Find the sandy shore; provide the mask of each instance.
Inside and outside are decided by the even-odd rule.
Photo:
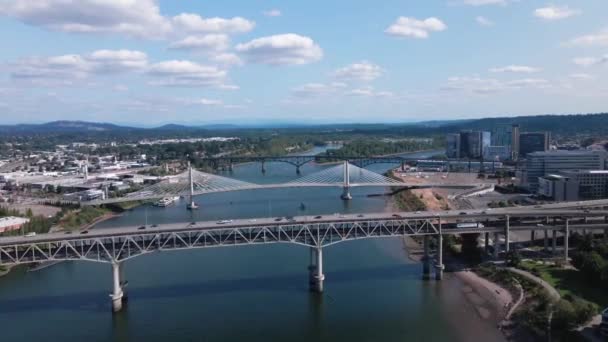
[[[454,326],[463,325],[473,329],[483,329],[489,339],[497,339],[496,335],[503,337],[498,331],[498,325],[503,320],[514,300],[511,293],[497,284],[479,276],[473,272],[465,269],[454,260],[447,259],[444,263],[450,263],[448,269],[453,269],[458,271],[445,273],[441,286],[445,291],[450,300],[446,300],[446,305],[456,307],[466,305],[467,309],[460,307],[464,311],[469,312],[469,317],[476,317],[479,323],[473,323],[469,320],[462,317],[454,317]],[[415,262],[421,262],[423,255],[423,247],[421,243],[410,237],[404,237],[404,245],[409,259]],[[384,210],[389,212],[397,209],[395,204],[391,197],[387,202]],[[446,312],[451,312],[459,308],[445,308]],[[464,334],[468,333],[465,328],[457,327]]]

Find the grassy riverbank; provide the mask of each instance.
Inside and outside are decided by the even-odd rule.
[[[84,228],[98,222],[102,218],[110,216],[113,216],[111,211],[109,209],[87,206],[77,210],[71,211],[65,214],[58,224],[59,227],[65,230],[75,230]]]

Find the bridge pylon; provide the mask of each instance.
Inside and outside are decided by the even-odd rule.
[[[350,200],[352,199],[352,195],[350,193],[350,178],[349,167],[349,163],[348,161],[344,161],[343,186],[343,192],[341,196],[342,201],[343,200]]]
[[[193,210],[198,209],[198,205],[194,202],[194,185],[192,167],[190,163],[191,162],[188,162],[189,182],[189,202],[187,206],[188,211],[189,210]]]

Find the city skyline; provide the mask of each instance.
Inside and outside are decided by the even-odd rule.
[[[7,47],[1,55],[0,108],[2,124],[46,122],[56,120],[76,120],[146,125],[169,123],[224,123],[253,124],[261,122],[312,123],[358,122],[405,122],[498,116],[600,112],[605,110],[607,49],[608,45],[608,24],[602,16],[608,5],[599,1],[536,2],[501,0],[467,0],[435,1],[413,6],[390,0],[381,7],[369,2],[313,3],[309,2],[243,3],[236,1],[201,4],[189,4],[148,0],[126,2],[45,0],[34,4],[27,1],[0,1],[0,33]]]

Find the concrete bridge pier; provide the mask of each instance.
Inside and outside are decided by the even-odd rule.
[[[323,271],[322,250],[321,246],[315,248],[311,248],[311,264],[313,261],[313,254],[317,255],[316,256],[315,264],[309,267],[310,287],[311,291],[319,293],[323,293],[323,288],[324,276]]]
[[[499,254],[499,235],[498,233],[494,233],[493,247],[493,255],[494,259],[497,259]]]
[[[110,295],[112,302],[112,312],[118,312],[122,310],[123,305],[126,301],[127,297],[123,290],[125,285],[126,287],[126,282],[123,282],[121,276],[123,275],[121,269],[121,264],[118,262],[112,262],[113,280],[113,291]]]
[[[510,240],[509,236],[510,230],[510,219],[508,215],[506,218],[505,237],[505,251],[507,254],[510,250]]]
[[[567,264],[569,257],[569,220],[566,220],[565,226],[564,243],[564,259]]]
[[[310,250],[309,267],[308,265],[309,277],[309,281],[310,289],[312,290],[314,286],[315,281],[314,277],[316,270],[315,255],[316,257],[315,249],[311,247]]]
[[[489,232],[486,232],[484,235],[484,250],[486,255],[488,254],[489,250]]]
[[[437,258],[435,268],[435,275],[437,281],[442,280],[443,276],[444,265],[443,264],[443,240],[441,228],[441,220],[439,223],[439,233],[437,237]]]
[[[300,167],[301,166],[296,166],[296,174],[299,175],[301,174]]]
[[[265,165],[265,163],[262,159],[261,164],[261,172],[264,173],[266,172]]]
[[[552,254],[556,254],[557,242],[557,232],[558,231],[554,230],[552,232],[552,246],[551,250]]]
[[[548,250],[548,230],[546,229],[544,229],[543,247],[543,249],[546,253]]]
[[[423,279],[425,280],[429,280],[430,278],[430,267],[429,246],[429,239],[428,235],[424,235],[423,240],[424,253],[423,260]]]

